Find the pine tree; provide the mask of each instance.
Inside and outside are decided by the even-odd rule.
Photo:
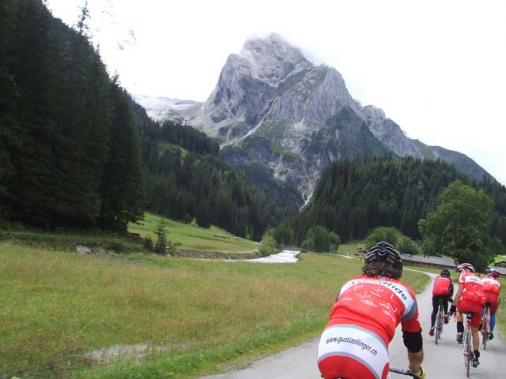
[[[102,187],[102,201],[100,221],[104,228],[121,232],[126,231],[128,222],[133,222],[142,218],[144,206],[143,193],[143,186],[139,145],[134,123],[127,96],[119,86],[117,79],[112,82],[111,91],[113,109],[112,125],[109,143],[109,155],[105,170]]]
[[[10,73],[10,66],[12,59],[12,42],[14,38],[16,4],[14,0],[5,0],[0,3],[0,50],[3,54],[0,54],[0,217],[8,217],[11,212],[10,207],[11,203],[8,189],[8,185],[15,175],[15,171],[12,156],[16,150],[18,152],[22,149],[19,144],[21,131],[17,119],[17,104],[19,96],[14,76]]]
[[[157,240],[154,248],[156,253],[165,255],[167,252],[168,245],[166,232],[167,224],[167,223],[164,218],[160,218],[157,223],[157,227],[155,233],[157,237]]]
[[[11,160],[16,168],[15,174],[9,184],[9,190],[17,219],[32,224],[48,227],[54,226],[54,212],[59,208],[55,196],[59,191],[54,179],[53,158],[53,143],[56,135],[54,116],[56,112],[55,99],[60,68],[59,61],[60,56],[56,42],[51,37],[51,15],[40,1],[18,0],[15,38],[12,44],[12,56],[11,73],[15,78],[19,96],[17,104],[17,120],[22,131],[18,136],[18,145],[22,147],[22,151],[15,150],[11,151]]]

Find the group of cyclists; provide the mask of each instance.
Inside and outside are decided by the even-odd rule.
[[[409,373],[416,377],[425,378],[425,373],[422,367],[423,355],[423,341],[417,302],[414,291],[406,284],[400,281],[403,267],[400,254],[394,247],[386,242],[380,242],[372,247],[367,253],[361,275],[356,277],[345,283],[333,304],[327,324],[321,336],[318,348],[318,366],[323,379],[386,379],[390,370],[388,346],[393,338],[396,327],[401,323],[404,343],[407,350],[409,365]],[[478,333],[484,309],[490,312],[490,330],[488,338],[493,340],[493,332],[495,325],[495,316],[499,303],[500,284],[497,279],[500,274],[493,268],[486,277],[480,279],[471,263],[462,263],[456,268],[460,275],[458,288],[455,294],[449,270],[443,269],[434,282],[433,291],[430,336],[434,336],[436,315],[441,301],[444,308],[444,322],[448,323],[450,316],[455,315],[457,322],[457,342],[461,344],[464,330],[463,315],[472,313],[471,325],[473,341],[472,365],[478,368],[480,355]],[[453,303],[448,310],[449,301]]]
[[[488,275],[481,279],[475,272],[473,265],[469,263],[462,263],[457,267],[457,271],[460,272],[459,283],[459,288],[452,300],[453,290],[453,283],[450,277],[450,273],[447,269],[443,269],[440,276],[435,279],[432,293],[433,295],[433,311],[431,317],[431,327],[429,334],[433,337],[435,329],[434,324],[439,302],[442,302],[445,310],[445,323],[448,323],[449,316],[455,314],[457,321],[457,342],[462,345],[464,328],[463,315],[467,313],[472,313],[471,323],[473,354],[473,366],[478,368],[480,355],[479,346],[479,330],[482,326],[482,316],[485,312],[490,319],[490,322],[487,338],[491,341],[494,337],[493,333],[495,326],[495,317],[499,304],[500,284],[498,280],[499,272],[494,269],[490,269]],[[454,302],[448,313],[448,302]]]

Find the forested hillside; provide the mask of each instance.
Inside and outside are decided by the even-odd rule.
[[[49,229],[66,228],[80,229],[95,227],[125,232],[127,223],[139,219],[145,209],[189,222],[195,218],[201,226],[215,224],[241,236],[260,239],[265,230],[279,221],[285,211],[262,190],[255,187],[243,174],[229,167],[218,157],[220,144],[194,129],[168,122],[161,125],[154,123],[120,86],[118,78],[110,78],[98,52],[89,41],[87,34],[88,11],[83,8],[75,31],[52,16],[41,0],[3,0],[0,5],[0,191],[0,219]]]
[[[278,223],[287,210],[276,203],[265,191],[253,186],[244,173],[232,168],[219,157],[219,144],[202,133],[191,128],[166,121],[161,126],[154,123],[142,122],[142,153],[145,170],[145,187],[148,210],[176,219],[188,222],[195,218],[198,224],[206,227],[212,224],[219,226],[237,235],[259,240],[267,228]]]
[[[92,47],[86,36],[87,11],[83,9],[76,32],[53,18],[41,0],[2,0],[0,7],[0,211],[2,218],[51,229],[62,227],[82,228],[95,226],[115,230],[125,230],[128,222],[140,218],[143,209],[142,178],[138,139],[128,97],[117,81],[110,79],[96,49]]]
[[[310,204],[298,218],[284,221],[283,225],[295,230],[294,240],[299,243],[304,240],[307,230],[314,225],[321,225],[338,234],[343,241],[363,238],[370,229],[379,226],[393,226],[399,228],[401,232],[413,238],[419,238],[418,220],[425,217],[427,211],[434,207],[438,194],[453,181],[458,179],[462,182],[483,190],[495,200],[495,210],[491,233],[506,243],[506,189],[501,185],[491,181],[478,184],[458,172],[448,164],[438,161],[420,161],[412,158],[396,159],[375,158],[366,162],[338,161],[332,164],[324,171],[319,181]]]

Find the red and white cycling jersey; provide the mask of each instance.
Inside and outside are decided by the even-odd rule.
[[[482,281],[483,285],[483,289],[485,293],[490,293],[498,295],[500,292],[501,284],[497,280],[492,277],[488,277],[483,278]]]
[[[381,277],[372,277],[361,275],[347,282],[343,287],[331,311],[328,323],[321,337],[318,350],[318,365],[323,378],[347,377],[365,379],[387,379],[389,365],[388,346],[394,335],[396,328],[400,322],[404,331],[413,332],[421,331],[415,294],[411,288],[398,280]]]
[[[459,302],[466,301],[470,301],[475,303],[484,304],[485,302],[485,296],[483,290],[483,284],[481,279],[472,272],[462,272],[459,279],[459,285],[463,288],[461,297]]]
[[[432,294],[438,296],[450,295],[450,290],[452,283],[451,279],[441,276],[437,276],[434,282],[432,293]]]
[[[497,310],[499,305],[499,297],[501,285],[497,280],[492,277],[488,276],[482,279],[485,298],[485,303],[490,304],[491,310],[495,314]]]
[[[330,319],[326,327],[337,324],[354,324],[372,331],[381,337],[386,345],[392,340],[397,326],[402,322],[402,329],[409,332],[417,332],[421,330],[418,320],[418,310],[414,291],[407,285],[397,280],[383,277],[372,277],[361,275],[347,282],[342,288],[339,296],[331,311]]]

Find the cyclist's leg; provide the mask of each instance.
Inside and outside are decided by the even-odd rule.
[[[448,311],[449,301],[450,297],[449,296],[445,296],[443,299],[444,317],[444,322],[447,324],[449,320]]]
[[[472,327],[472,337],[473,347],[473,351],[479,351],[479,346],[480,342],[479,335],[479,328],[477,327]]]
[[[451,297],[447,296],[444,296],[443,299],[443,304],[445,315],[448,314],[448,310],[449,298]]]
[[[498,299],[491,304],[490,311],[490,332],[494,332],[493,331],[495,327],[496,319],[496,313],[498,309]]]
[[[457,326],[457,339],[461,338],[464,331],[463,315],[462,314],[460,310],[458,309],[456,312],[456,317],[457,323],[456,328]],[[459,306],[460,308],[460,303]]]
[[[459,311],[466,313],[472,313],[471,323],[473,350],[477,359],[479,356],[479,342],[480,344],[479,335],[479,328],[482,316],[481,317],[482,311],[482,304],[466,300],[460,303],[459,304]]]
[[[479,327],[479,331],[483,331],[485,327],[485,325],[483,325],[485,318],[486,317],[488,313],[487,304],[485,304],[484,306],[483,304],[481,315],[481,321]]]
[[[439,297],[435,295],[433,295],[432,300],[432,304],[433,308],[431,316],[431,329],[434,328],[436,316],[437,315],[439,303],[438,300]]]

